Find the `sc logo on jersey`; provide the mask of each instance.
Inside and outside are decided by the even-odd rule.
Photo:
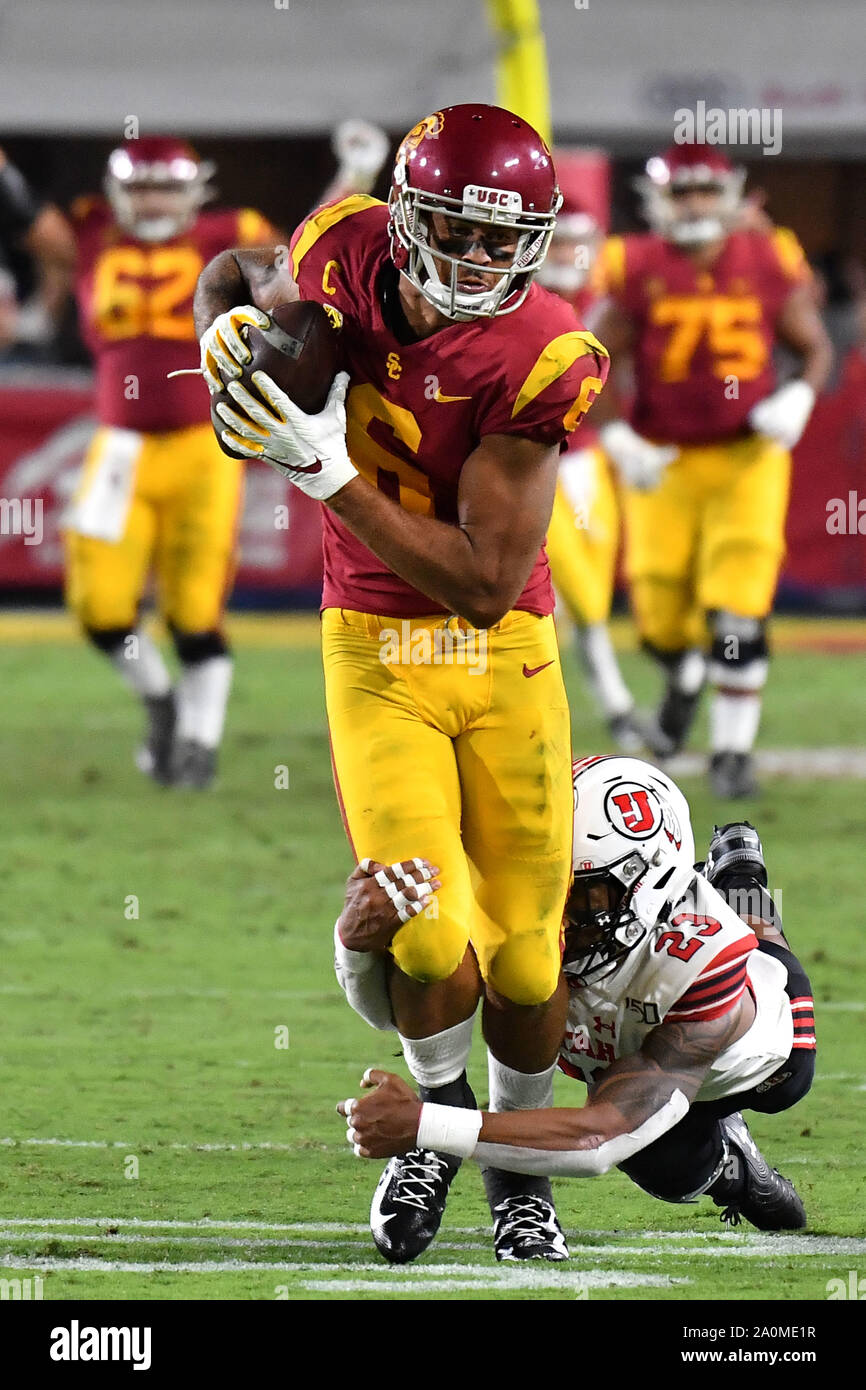
[[[620,782],[609,790],[605,799],[605,814],[617,832],[628,837],[641,840],[649,838],[659,830],[664,822],[661,804],[653,791],[635,782]]]

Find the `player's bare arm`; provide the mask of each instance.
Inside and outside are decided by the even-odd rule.
[[[465,463],[460,477],[457,526],[409,512],[362,479],[357,477],[327,502],[346,526],[394,571],[424,593],[480,629],[492,626],[508,612],[523,590],[544,537],[551,513],[556,483],[558,451],[525,439],[502,435],[485,438]]]
[[[748,993],[720,1019],[701,1023],[664,1022],[649,1034],[639,1052],[612,1063],[584,1107],[489,1114],[483,1111],[478,1142],[538,1150],[577,1152],[597,1149],[621,1136],[633,1134],[663,1109],[677,1091],[691,1104],[709,1068],[717,1056],[747,1031],[754,1018],[754,1005]],[[361,1084],[373,1093],[353,1103],[351,1118],[360,1156],[377,1158],[404,1151],[415,1144],[422,1105],[410,1087],[395,1075],[373,1069]],[[347,1115],[347,1102],[340,1102],[338,1112]]]
[[[201,273],[196,289],[193,308],[196,334],[199,338],[219,316],[240,305],[252,305],[268,313],[278,305],[297,301],[300,293],[285,263],[286,247],[280,245],[269,247],[237,248],[224,251],[214,258]]]
[[[783,307],[777,323],[777,333],[782,342],[800,355],[803,360],[799,378],[810,386],[816,394],[822,390],[828,379],[832,367],[833,349],[809,287],[804,285],[797,287],[788,298]]]

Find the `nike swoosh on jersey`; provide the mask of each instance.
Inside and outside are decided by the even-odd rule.
[[[466,395],[458,395],[454,396],[442,394],[438,387],[434,399],[438,403],[447,403],[457,401],[470,400],[472,396]]]
[[[528,668],[524,662],[522,672],[524,677],[531,678],[554,663],[551,660],[541,665],[533,668]]]

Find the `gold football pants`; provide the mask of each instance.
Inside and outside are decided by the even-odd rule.
[[[446,979],[456,970],[471,942],[483,977],[497,993],[522,1006],[543,1003],[554,993],[559,975],[562,914],[571,876],[572,804],[569,715],[552,618],[513,610],[491,629],[479,632],[457,617],[389,618],[330,608],[322,617],[325,682],[335,780],[346,830],[357,859],[368,857],[387,863],[422,855],[441,868],[442,887],[432,906],[397,930],[390,950],[400,970],[422,983]]]

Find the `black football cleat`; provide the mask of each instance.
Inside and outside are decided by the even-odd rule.
[[[498,1260],[512,1262],[534,1259],[558,1262],[569,1258],[568,1248],[556,1215],[550,1183],[547,1178],[513,1173],[493,1168],[484,1168],[481,1174],[494,1225],[494,1249]]]
[[[460,1165],[460,1159],[425,1150],[415,1149],[401,1156],[391,1158],[381,1176],[372,1201],[370,1216],[371,1233],[376,1247],[386,1260],[394,1264],[410,1263],[426,1250],[437,1234],[442,1218],[450,1185]]]
[[[205,746],[193,740],[180,740],[174,747],[172,759],[172,782],[176,787],[203,790],[211,786],[216,776],[217,760],[216,750]]]
[[[134,756],[137,768],[161,785],[169,785],[173,779],[172,758],[173,744],[177,715],[176,697],[171,689],[165,696],[146,697],[144,701],[147,717],[147,727],[145,741]]]
[[[753,797],[759,794],[760,789],[755,776],[753,756],[748,753],[726,751],[713,753],[710,760],[709,773],[711,788],[717,797],[728,800]]]
[[[767,888],[768,878],[761,841],[755,828],[747,821],[715,826],[707,853],[704,875],[714,887],[722,877],[731,874],[752,878],[762,887]]]
[[[770,1167],[757,1147],[741,1114],[737,1113],[721,1120],[728,1155],[727,1164],[734,1158],[741,1166],[739,1189],[735,1194],[714,1196],[715,1205],[725,1207],[720,1218],[726,1225],[737,1226],[743,1217],[758,1229],[764,1231],[798,1230],[804,1228],[807,1220],[804,1206],[792,1182]]]
[[[651,730],[649,720],[643,718],[633,709],[607,719],[608,727],[613,745],[624,754],[637,755],[649,746]]]
[[[695,719],[700,701],[701,689],[693,693],[685,693],[673,685],[669,685],[657,713],[648,720],[645,731],[647,744],[654,755],[659,758],[667,758],[680,751],[687,739]]]
[[[493,1209],[494,1227],[494,1248],[497,1260],[503,1262],[517,1262],[536,1259],[559,1263],[569,1258],[569,1250],[552,1201],[536,1193],[510,1196]]]

